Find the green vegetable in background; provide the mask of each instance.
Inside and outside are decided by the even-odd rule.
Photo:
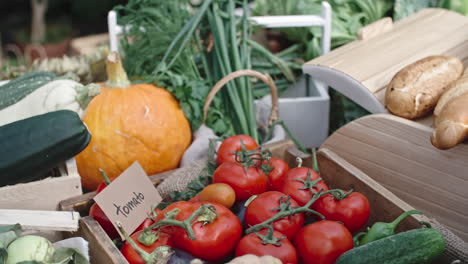
[[[468,1],[464,0],[440,0],[436,6],[444,8],[458,12],[466,16],[468,16]]]
[[[363,245],[368,243],[374,241],[390,236],[395,234],[395,230],[399,223],[403,221],[404,219],[410,215],[417,214],[421,214],[421,212],[416,210],[411,210],[404,213],[398,217],[393,221],[389,223],[379,222],[375,222],[372,226],[368,231],[366,235],[363,236],[359,243],[359,245]]]
[[[191,123],[192,130],[196,130],[202,122],[202,108],[209,90],[223,77],[237,70],[258,68],[275,76],[278,83],[285,80],[289,83],[295,82],[296,77],[293,71],[301,68],[301,63],[294,61],[295,57],[286,52],[277,57],[251,39],[251,25],[246,16],[239,17],[234,15],[236,1],[208,0],[203,1],[197,6],[191,6],[188,0],[167,1],[163,0],[131,0],[127,5],[114,8],[119,12],[119,24],[133,25],[126,34],[132,41],[125,38],[122,45],[125,58],[125,67],[134,79],[140,79],[146,82],[151,82],[170,91],[180,101],[182,109]],[[255,112],[254,99],[267,93],[262,85],[253,86],[253,80],[244,77],[233,80],[217,94],[205,123],[219,135],[247,134],[258,140]],[[247,7],[247,1],[243,1],[242,6]],[[252,92],[254,86],[257,91]]]
[[[43,237],[34,235],[29,235],[21,236],[21,226],[18,224],[15,225],[7,226],[0,226],[0,264],[15,264],[19,263],[24,264],[89,264],[89,261],[76,250],[72,248],[59,248],[55,249],[50,241]]]
[[[51,263],[53,256],[55,250],[51,242],[44,238],[39,236],[30,235],[26,235],[18,238],[9,244],[7,251],[8,255],[6,264],[14,264],[25,261],[36,261],[40,262]]]

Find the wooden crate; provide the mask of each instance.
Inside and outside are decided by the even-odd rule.
[[[379,184],[374,180],[328,149],[323,148],[318,153],[318,160],[322,177],[327,184],[332,188],[339,188],[347,190],[352,189],[362,193],[369,199],[371,206],[371,214],[369,222],[382,221],[389,222],[405,211],[413,209],[410,205],[404,202]],[[110,263],[123,264],[128,263],[97,222],[91,216],[87,216],[80,219],[80,229],[77,235],[81,236],[88,240],[90,244],[91,263]],[[300,152],[296,149],[290,141],[285,141],[269,145],[274,157],[282,158],[288,162],[291,166],[295,166],[295,159],[299,154],[304,160],[304,166],[308,166],[312,164],[312,160],[310,156]],[[423,215],[412,215],[402,222],[399,227],[399,231],[402,231],[418,227],[420,221],[432,222],[432,220]],[[83,203],[85,199],[92,199],[85,195],[75,200],[81,201],[76,204],[75,208],[83,214]],[[62,203],[63,207],[67,209],[73,209],[69,200]],[[90,200],[86,203],[92,203]]]
[[[54,174],[62,176],[51,177],[41,180],[27,183],[1,187],[0,190],[0,209],[14,209],[37,210],[58,210],[59,201],[82,194],[81,179],[78,173],[75,161],[74,159],[70,159],[65,163],[54,169]]]
[[[333,151],[364,172],[400,198],[426,214],[437,219],[463,240],[468,243],[468,179],[467,175],[468,161],[468,144],[461,144],[449,150],[440,150],[432,146],[429,139],[432,133],[432,129],[424,125],[388,114],[377,114],[368,116],[354,121],[339,129],[326,140],[322,146]]]

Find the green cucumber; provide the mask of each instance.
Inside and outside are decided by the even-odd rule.
[[[24,75],[5,84],[0,86],[0,110],[14,104],[22,99],[40,87],[51,81],[56,78],[56,74],[49,72],[32,72]]]
[[[388,237],[377,240],[350,250],[341,255],[336,262],[336,264],[365,264],[369,263],[390,264],[419,264],[430,263],[443,253],[445,249],[445,240],[438,230],[427,228],[421,228],[399,233]]]
[[[89,143],[91,136],[86,127],[79,117],[77,113],[69,110],[60,110],[17,121],[0,127],[0,186],[3,186],[36,180],[46,174],[51,169],[63,162],[73,157],[83,150]]]

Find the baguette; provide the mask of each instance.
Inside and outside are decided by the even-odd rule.
[[[437,122],[437,119],[439,116],[442,110],[448,102],[457,97],[467,92],[468,92],[468,69],[463,76],[454,83],[447,88],[447,89],[442,95],[438,101],[436,106],[434,110],[434,124],[438,123]]]
[[[450,100],[441,110],[439,116],[436,120],[435,129],[431,137],[431,143],[436,147],[440,149],[449,149],[464,141],[468,135],[468,93],[463,93],[463,94]]]
[[[438,100],[446,88],[460,77],[463,71],[463,64],[458,58],[447,56],[429,56],[413,63],[400,70],[392,79],[387,88],[385,96],[385,105],[390,112],[394,114],[405,118],[412,119],[421,117],[431,112],[436,105]]]

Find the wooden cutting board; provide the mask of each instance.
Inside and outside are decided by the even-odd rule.
[[[386,87],[394,75],[402,68],[418,60],[431,55],[447,55],[457,57],[463,61],[464,65],[468,67],[468,17],[445,9],[430,8],[423,10],[393,24],[386,18],[362,29],[360,33],[362,39],[354,41],[306,63],[303,67],[304,72],[334,88],[372,113],[388,113],[383,104]],[[417,121],[429,126],[432,122],[430,117]]]
[[[407,203],[440,221],[461,238],[468,242],[468,144],[462,144],[450,150],[440,150],[432,146],[430,142],[431,128],[411,121],[388,114],[374,114],[354,121],[339,129],[324,142],[321,147],[329,149],[337,154],[381,184]]]

